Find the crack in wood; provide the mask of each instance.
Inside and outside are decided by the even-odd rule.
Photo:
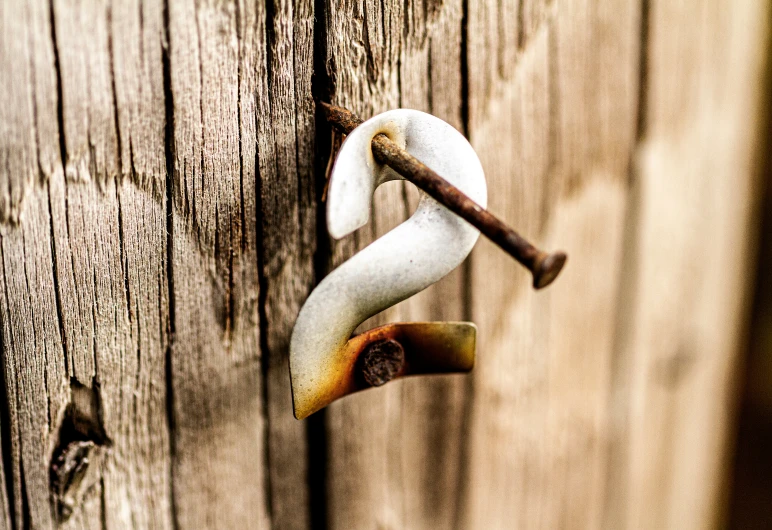
[[[173,530],[177,530],[179,526],[175,473],[178,461],[176,435],[174,378],[172,366],[176,327],[176,313],[173,260],[174,226],[175,155],[174,150],[174,104],[171,74],[171,46],[169,13],[171,0],[164,0],[162,23],[163,27],[162,42],[162,71],[165,119],[164,136],[164,145],[166,177],[165,203],[166,251],[165,256],[166,262],[163,270],[166,275],[165,282],[167,290],[168,318],[167,323],[167,342],[164,354],[165,414],[168,436],[170,461],[169,466],[169,477],[170,519]]]
[[[8,390],[8,377],[9,361],[7,357],[7,345],[5,344],[4,333],[0,333],[0,448],[2,459],[2,466],[0,470],[2,474],[4,492],[2,506],[4,513],[0,514],[7,519],[12,529],[17,530],[17,518],[15,512],[15,493],[14,472],[16,468],[12,440],[12,429],[11,396]],[[0,326],[4,327],[8,324],[0,319]],[[4,261],[2,252],[0,249],[0,260]],[[3,275],[5,275],[5,268],[3,264]],[[7,305],[7,291],[5,295]],[[0,246],[3,242],[0,238]],[[7,285],[7,280],[3,280]]]
[[[59,269],[57,261],[58,257],[57,251],[56,240],[54,233],[53,208],[52,210],[50,183],[47,183],[48,212],[49,224],[49,234],[52,251],[52,275],[57,315],[57,320],[64,353],[63,361],[66,374],[71,375],[70,366],[70,353],[68,347],[66,328],[64,321],[62,304],[61,299],[61,288],[59,278]]]
[[[62,166],[66,167],[68,158],[67,153],[65,135],[62,75],[61,72],[61,65],[59,57],[58,41],[56,35],[56,25],[54,7],[54,0],[49,0],[50,12],[50,17],[51,39],[53,47],[54,57],[54,69],[56,77],[57,103],[57,113],[61,162]]]
[[[258,293],[259,342],[261,354],[262,414],[267,424],[263,434],[263,452],[261,456],[265,470],[270,469],[271,455],[270,430],[269,383],[269,372],[268,359],[270,355],[268,328],[267,305],[268,281],[265,249],[268,238],[264,221],[264,209],[265,183],[269,176],[263,174],[261,160],[262,153],[258,147],[255,152],[256,196],[256,207],[258,214],[257,227],[257,255]],[[265,4],[262,22],[265,28],[264,39],[264,61],[266,85],[270,88],[273,66],[273,22],[275,7],[274,2],[268,0]],[[272,522],[274,511],[271,473],[265,473],[263,484],[266,509],[269,518]],[[268,116],[271,115],[272,100],[267,96],[265,103]],[[270,142],[274,142],[271,132]]]
[[[335,155],[335,143],[340,146],[340,136],[336,136],[320,109],[315,108],[314,139],[315,150],[316,202],[318,206],[316,210],[315,237],[316,242],[313,260],[313,270],[315,281],[321,279],[328,269],[331,258],[330,243],[326,228],[325,208],[321,206],[324,202],[328,173]],[[309,513],[311,530],[328,530],[328,520],[327,499],[328,495],[327,482],[329,474],[328,465],[328,444],[326,411],[322,410],[306,420],[306,441],[308,465],[307,487],[309,494]],[[324,101],[329,101],[333,87],[326,64],[328,54],[327,43],[327,19],[325,13],[325,0],[314,0],[314,11],[316,15],[313,28],[313,67],[314,73],[311,84],[311,90],[314,97]]]

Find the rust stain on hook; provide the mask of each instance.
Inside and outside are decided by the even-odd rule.
[[[344,396],[406,376],[449,373],[465,373],[472,370],[475,361],[476,325],[466,322],[404,322],[384,325],[352,337],[345,345],[345,364],[328,369],[320,374],[315,386],[315,394],[303,408],[295,408],[295,417],[302,419]]]

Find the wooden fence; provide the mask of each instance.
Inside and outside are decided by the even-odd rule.
[[[728,445],[732,442],[737,366],[752,278],[765,110],[769,5],[759,0],[406,0],[274,1],[0,0],[0,350],[2,363],[0,528],[233,528],[318,529],[705,528],[721,524]],[[563,276],[545,292],[531,291],[528,275],[488,241],[481,241],[467,264],[438,284],[374,320],[472,320],[479,326],[478,363],[472,375],[408,379],[340,401],[303,423],[292,418],[286,351],[295,316],[311,288],[329,269],[406,218],[418,195],[412,186],[394,182],[378,191],[372,223],[339,244],[327,240],[319,201],[333,144],[329,127],[315,114],[314,96],[347,106],[364,117],[398,106],[430,111],[464,132],[478,151],[488,179],[490,209],[528,236],[571,255]]]

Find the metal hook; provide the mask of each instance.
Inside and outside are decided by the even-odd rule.
[[[435,283],[459,265],[471,251],[479,236],[479,231],[430,197],[423,193],[417,209],[409,219],[364,249],[330,273],[313,291],[300,311],[290,343],[290,370],[295,417],[302,419],[340,397],[396,377],[412,374],[468,371],[473,367],[476,329],[472,323],[399,323],[383,326],[351,338],[354,329],[366,319]],[[341,238],[366,224],[369,218],[373,193],[379,184],[402,177],[373,157],[372,141],[381,133],[415,157],[426,162],[482,208],[487,204],[487,188],[483,170],[475,151],[461,133],[440,119],[420,111],[400,109],[379,114],[350,131],[340,150],[332,172],[327,201],[327,228],[333,237]],[[362,362],[370,367],[372,378],[360,376]],[[396,340],[404,351],[393,345],[375,348],[386,340]]]

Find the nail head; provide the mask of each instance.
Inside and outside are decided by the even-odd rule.
[[[359,360],[360,372],[363,378],[368,385],[374,387],[381,386],[395,378],[403,369],[405,364],[405,352],[403,346],[397,341],[393,339],[383,339],[374,342],[367,346],[361,355]]]
[[[536,265],[533,270],[533,287],[536,289],[541,289],[551,284],[557,277],[565,265],[567,258],[566,252],[558,251],[549,254],[543,253],[537,258]]]

